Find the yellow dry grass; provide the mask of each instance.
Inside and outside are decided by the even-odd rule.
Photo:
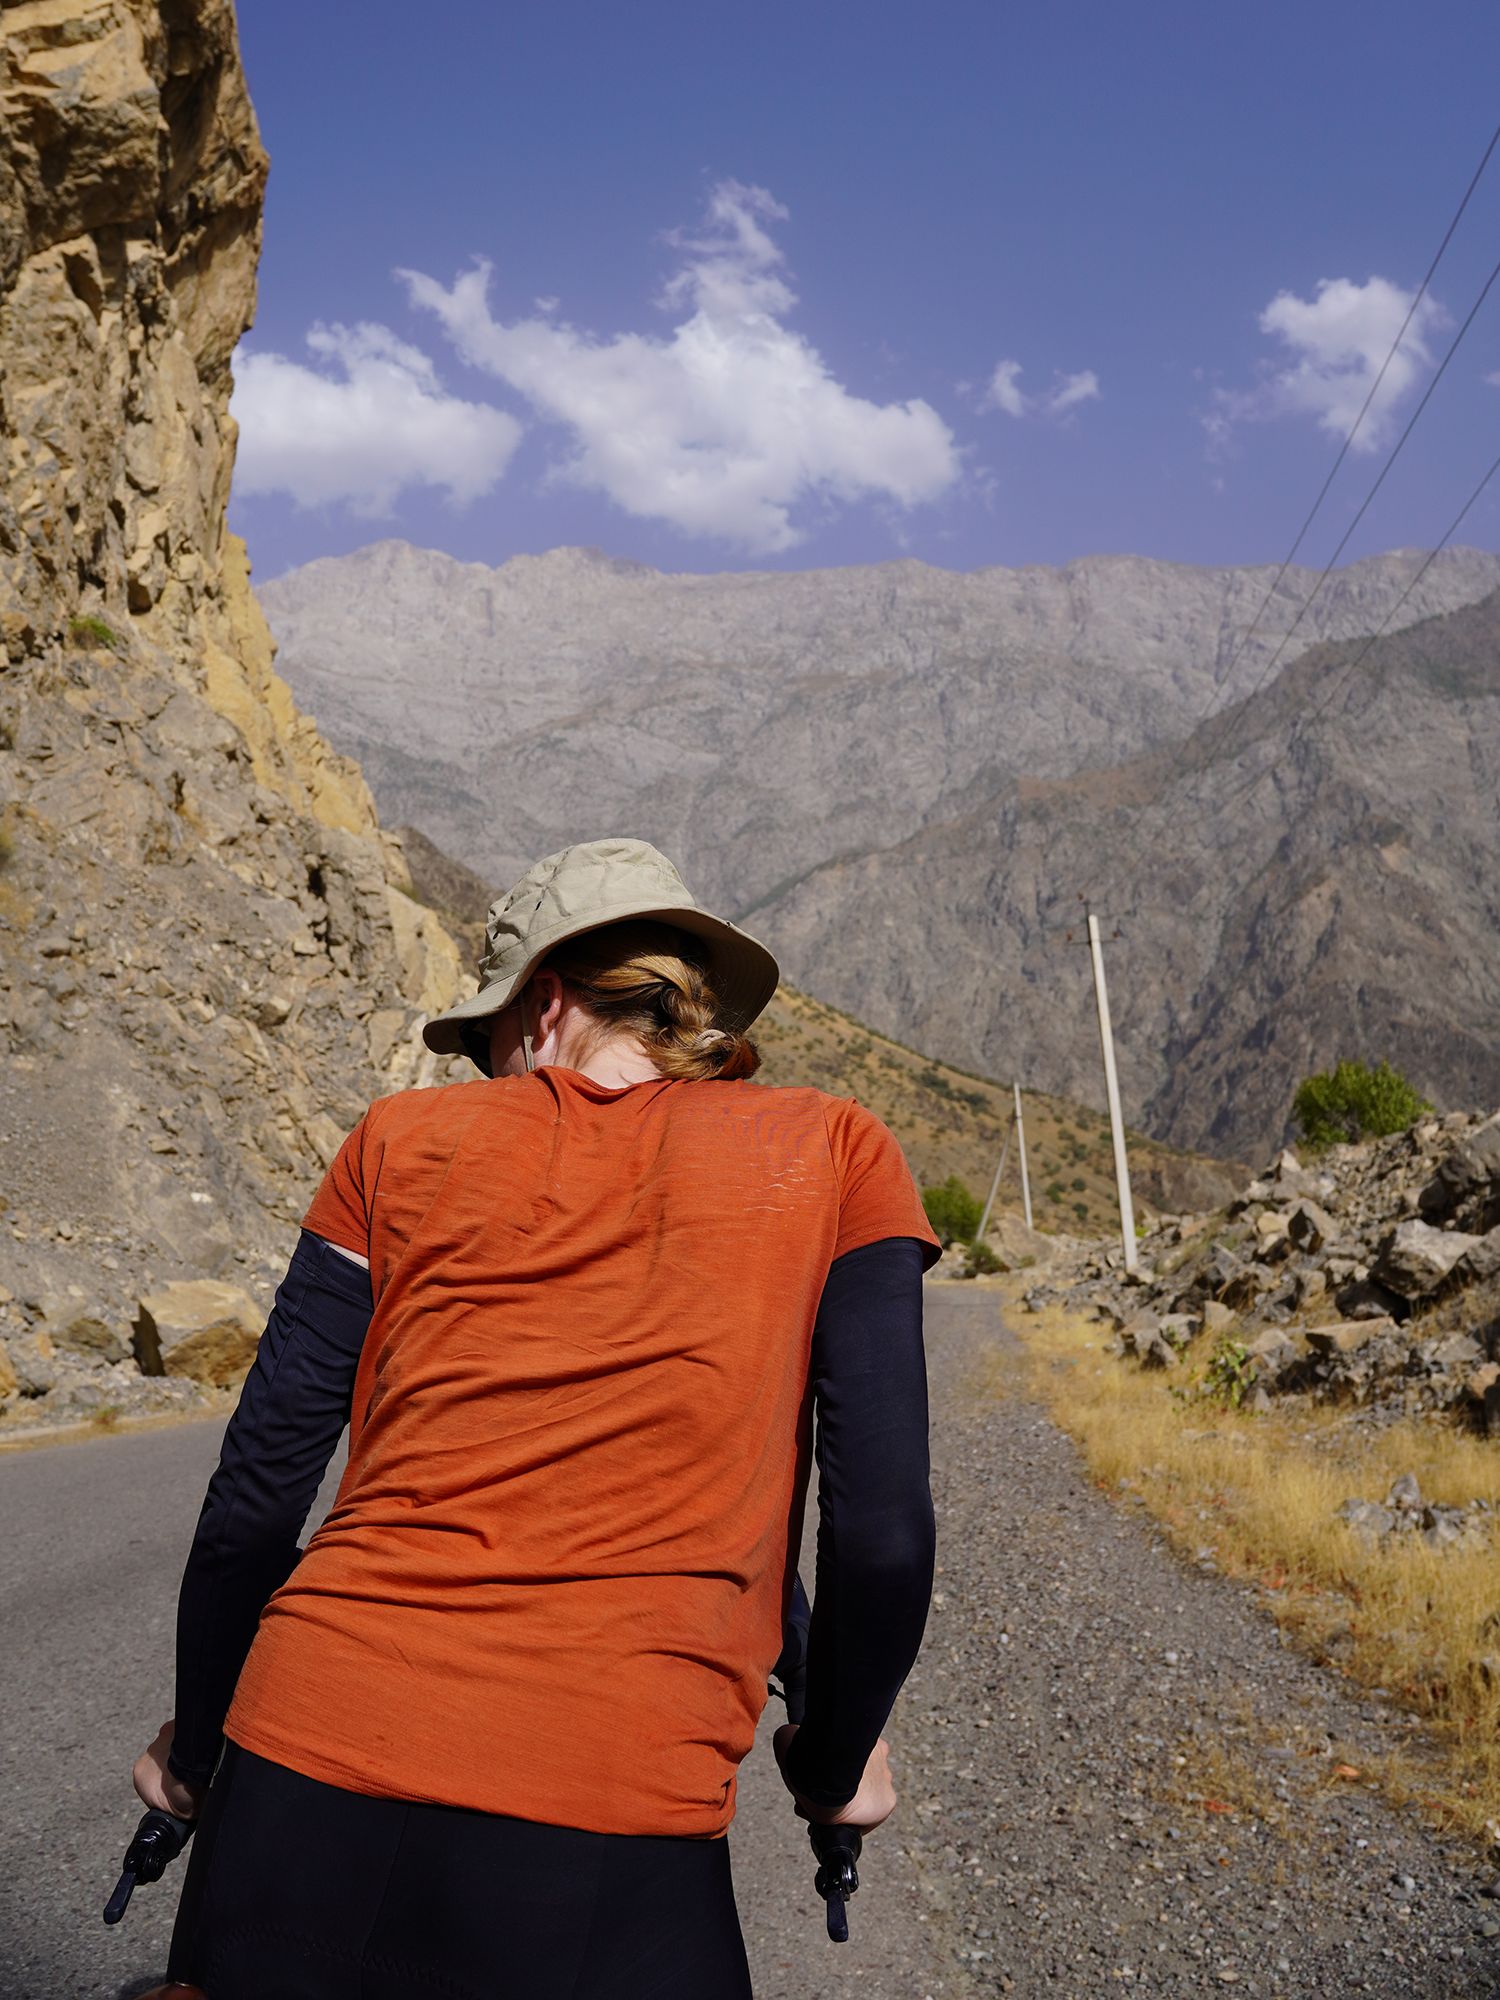
[[[1011,1316],[1029,1357],[1031,1380],[1056,1420],[1074,1436],[1100,1486],[1137,1495],[1175,1542],[1194,1556],[1206,1551],[1225,1573],[1254,1582],[1287,1634],[1321,1660],[1403,1705],[1431,1726],[1432,1757],[1364,1762],[1392,1795],[1416,1800],[1444,1825],[1475,1836],[1500,1817],[1500,1543],[1493,1536],[1476,1548],[1436,1552],[1415,1540],[1383,1545],[1364,1543],[1335,1514],[1350,1496],[1380,1500],[1400,1473],[1415,1472],[1425,1499],[1455,1506],[1479,1498],[1500,1506],[1500,1452],[1494,1444],[1434,1422],[1408,1421],[1375,1432],[1334,1411],[1241,1413],[1204,1399],[1171,1394],[1193,1371],[1193,1354],[1172,1375],[1145,1372],[1108,1352],[1108,1328],[1060,1309]]]

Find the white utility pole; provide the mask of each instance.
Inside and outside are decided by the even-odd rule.
[[[1033,1226],[1033,1219],[1023,1114],[1020,1088],[1018,1081],[1013,1084],[1014,1100],[1014,1121],[1018,1144],[1025,1224],[1029,1231]]]
[[[1001,1182],[1015,1125],[1013,1120],[1008,1129],[981,1218],[976,1240],[983,1242]]]
[[[1125,1268],[1134,1271],[1137,1262],[1134,1217],[1119,1095],[1101,941],[1097,917],[1091,911],[1086,918],[1094,977],[1099,1024],[1111,1126]]]

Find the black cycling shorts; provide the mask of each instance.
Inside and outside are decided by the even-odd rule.
[[[725,1840],[601,1834],[446,1806],[369,1797],[308,1778],[229,1743],[192,1844],[172,1953],[171,1976],[199,1984],[218,2000],[571,2000],[750,2000],[751,1988]]]

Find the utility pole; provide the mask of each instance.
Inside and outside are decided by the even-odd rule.
[[[1015,1124],[1014,1117],[1007,1131],[1001,1154],[992,1181],[977,1234],[977,1240],[982,1242],[985,1238],[987,1228],[1004,1172]]]
[[[1017,1136],[1025,1223],[1029,1231],[1033,1226],[1033,1217],[1021,1095],[1019,1081],[1013,1084],[1014,1102],[1014,1124]]]
[[[1086,918],[1094,977],[1100,1033],[1111,1126],[1125,1268],[1134,1271],[1137,1262],[1134,1217],[1115,1062],[1111,1024],[1098,919],[1091,911]]]

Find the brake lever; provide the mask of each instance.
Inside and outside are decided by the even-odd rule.
[[[196,1822],[179,1818],[163,1810],[151,1808],[142,1818],[125,1854],[120,1878],[103,1912],[103,1922],[113,1926],[123,1917],[136,1887],[159,1880],[169,1863],[179,1855],[192,1835]]]

